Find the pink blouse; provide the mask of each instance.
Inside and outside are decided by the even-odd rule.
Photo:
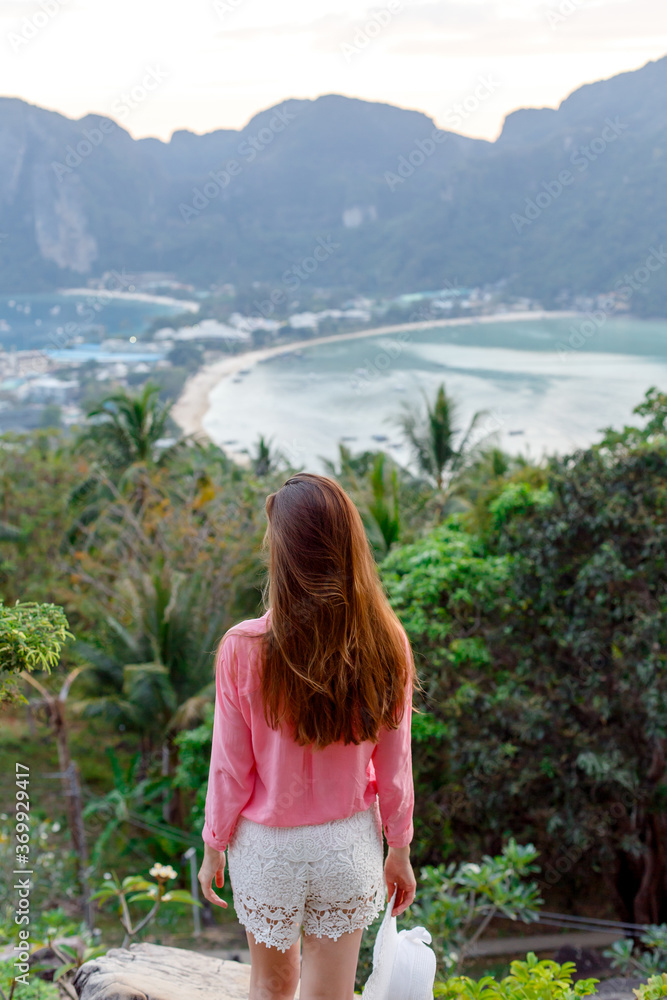
[[[220,851],[225,850],[240,815],[265,825],[282,827],[318,824],[348,817],[371,806],[379,795],[379,808],[388,845],[395,847],[407,846],[412,841],[414,793],[411,762],[411,705],[406,708],[398,730],[382,729],[378,743],[367,741],[358,745],[337,743],[320,750],[298,745],[288,734],[270,728],[265,719],[259,683],[260,643],[253,638],[266,631],[268,611],[263,617],[242,622],[227,632],[219,649],[216,664],[216,696],[210,768],[202,836],[205,843]],[[406,652],[409,656],[409,643],[405,635]]]

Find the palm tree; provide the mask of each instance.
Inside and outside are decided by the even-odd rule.
[[[389,551],[392,545],[399,540],[400,532],[399,492],[397,469],[395,465],[383,452],[379,452],[376,457],[370,474],[371,498],[361,516],[366,522],[367,533],[378,555],[383,558]]]
[[[272,451],[271,440],[267,440],[263,435],[260,435],[255,445],[254,453],[250,459],[252,468],[256,476],[261,477],[266,476],[274,470],[279,462],[281,457],[279,453]]]
[[[170,448],[159,448],[158,443],[166,436],[171,408],[171,404],[162,404],[159,399],[159,387],[148,382],[137,396],[121,390],[106,397],[88,412],[89,423],[79,437],[79,443],[92,446],[105,464],[124,469],[136,463],[150,464],[164,464],[183,443],[182,439],[177,441]]]
[[[152,752],[161,744],[164,773],[169,771],[170,742],[175,729],[196,719],[204,704],[214,699],[214,686],[211,668],[211,654],[224,630],[225,610],[203,616],[201,608],[201,593],[205,583],[201,573],[185,574],[159,560],[147,572],[129,564],[127,575],[116,581],[115,600],[133,624],[128,628],[111,612],[100,608],[108,629],[108,640],[104,650],[83,642],[77,643],[76,652],[90,664],[82,678],[87,693],[77,702],[76,709],[86,717],[102,717],[138,735],[140,746],[140,776],[145,775]]]
[[[398,423],[408,444],[411,448],[416,463],[420,471],[434,482],[438,491],[442,491],[444,484],[456,475],[475,449],[472,443],[472,436],[481,418],[486,415],[486,411],[476,412],[462,438],[456,425],[456,407],[452,398],[447,393],[443,383],[438,388],[433,403],[424,395],[425,409],[405,404],[403,415],[398,418]]]
[[[139,850],[144,856],[155,857],[157,851],[172,858],[183,844],[197,846],[197,838],[184,829],[165,823],[164,814],[160,820],[159,808],[167,783],[164,778],[140,778],[140,758],[135,754],[124,771],[113,749],[107,746],[106,750],[113,776],[113,787],[102,796],[91,797],[83,811],[84,820],[95,817],[103,826],[96,838],[91,854],[92,866],[99,866],[110,843],[115,857],[120,850],[121,856],[136,854]],[[123,835],[119,843],[112,844],[115,836],[129,826],[141,832],[136,836]]]
[[[148,383],[138,396],[121,391],[108,396],[87,413],[89,422],[79,435],[76,444],[85,452],[91,453],[94,460],[90,472],[70,493],[68,504],[76,518],[66,533],[66,543],[75,544],[81,533],[90,525],[121,496],[133,500],[136,509],[140,507],[149,489],[150,471],[156,467],[163,467],[185,447],[189,439],[181,437],[164,447],[161,443],[167,430],[171,406],[159,401],[159,387]]]
[[[365,451],[354,454],[348,446],[339,441],[338,448],[339,452],[338,463],[322,456],[319,457],[326,473],[335,479],[349,492],[353,492],[359,489],[360,482],[369,476],[379,453],[374,451]]]
[[[368,451],[354,455],[346,445],[339,443],[339,466],[327,459],[322,459],[327,473],[337,479],[353,496],[358,506],[369,542],[373,548],[377,558],[381,559],[388,553],[392,545],[399,540],[401,525],[400,509],[401,503],[399,468],[385,453]]]

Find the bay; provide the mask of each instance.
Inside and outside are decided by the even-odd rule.
[[[545,318],[451,326],[309,346],[253,365],[247,374],[220,382],[210,394],[210,407],[202,423],[209,436],[231,453],[251,452],[261,433],[295,465],[321,470],[321,457],[336,458],[340,440],[354,451],[384,448],[401,463],[410,460],[395,420],[404,404],[431,398],[441,382],[457,402],[458,427],[464,430],[474,413],[484,410],[475,439],[491,434],[502,448],[538,458],[547,453],[566,453],[593,443],[607,426],[619,427],[631,420],[632,411],[652,385],[667,389],[667,322],[605,317],[597,322],[584,318]]]
[[[182,305],[127,297],[111,297],[92,292],[80,295],[52,293],[30,294],[0,294],[0,346],[6,350],[42,350],[50,352],[62,351],[65,341],[80,337],[85,341],[101,339],[119,339],[128,341],[133,335],[139,339],[150,322],[157,317],[174,315],[184,310]],[[53,353],[57,360],[85,360],[89,357],[95,357],[99,347],[87,343],[78,345],[78,357]]]

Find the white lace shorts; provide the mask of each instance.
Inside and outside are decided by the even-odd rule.
[[[345,933],[367,927],[377,916],[384,905],[386,894],[384,878],[382,829],[377,801],[373,806],[348,818],[322,824],[291,827],[271,827],[240,817],[228,846],[228,865],[235,909],[239,921],[259,942],[285,951],[299,939],[301,926],[305,934],[336,939]]]

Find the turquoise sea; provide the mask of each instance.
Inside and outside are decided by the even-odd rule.
[[[85,350],[86,356],[71,360],[85,360],[96,355],[94,342],[103,339],[127,339],[133,336],[138,338],[152,320],[158,316],[173,315],[182,311],[182,306],[131,299],[116,299],[93,294],[71,295],[45,293],[41,294],[0,294],[0,346],[4,349],[57,351],[74,338],[83,338],[87,345],[78,344],[79,355]],[[141,360],[133,353],[134,360]]]
[[[297,465],[321,471],[320,456],[335,457],[341,439],[355,451],[384,447],[400,461],[409,459],[394,420],[405,402],[419,401],[423,392],[431,398],[441,381],[458,403],[458,427],[465,428],[475,412],[484,411],[475,439],[491,433],[504,449],[537,457],[545,453],[566,453],[595,441],[603,427],[624,425],[651,385],[667,388],[667,322],[611,318],[586,325],[584,318],[509,320],[429,329],[400,336],[378,336],[302,348],[297,352],[252,365],[247,374],[224,380],[213,390],[203,426],[213,439],[233,452],[251,448],[263,433]]]

